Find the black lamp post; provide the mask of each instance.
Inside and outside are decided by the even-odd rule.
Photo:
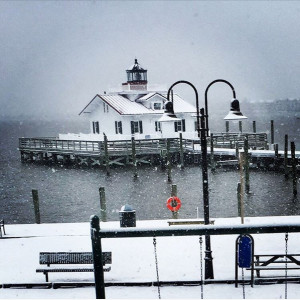
[[[209,201],[208,178],[208,171],[207,148],[207,137],[209,132],[208,121],[208,113],[207,96],[209,88],[214,84],[218,82],[222,82],[225,83],[231,87],[233,94],[233,99],[231,103],[231,108],[229,113],[224,119],[228,120],[245,119],[248,117],[243,116],[240,110],[239,102],[236,98],[235,91],[233,87],[228,81],[222,79],[218,79],[211,82],[207,87],[205,91],[205,111],[204,108],[199,109],[198,92],[194,85],[187,81],[182,80],[174,83],[169,89],[167,95],[168,100],[170,101],[170,94],[174,86],[181,83],[187,84],[191,86],[195,92],[196,100],[197,133],[200,138],[201,143],[202,163],[202,172],[203,194],[204,220],[204,224],[207,225],[209,224]],[[205,279],[212,279],[214,278],[211,246],[210,237],[209,235],[205,235]],[[172,107],[173,110],[173,104]]]
[[[209,203],[208,180],[208,175],[207,152],[206,128],[205,123],[205,116],[204,109],[199,110],[199,105],[198,94],[197,90],[194,85],[187,81],[176,81],[169,89],[167,97],[170,102],[170,93],[173,87],[178,84],[182,83],[190,85],[193,89],[195,93],[196,99],[196,106],[197,128],[198,135],[201,139],[202,166],[203,197],[204,217],[204,224],[207,225],[209,224]],[[206,234],[205,239],[205,279],[214,279],[213,270],[212,253],[211,249],[210,236]]]

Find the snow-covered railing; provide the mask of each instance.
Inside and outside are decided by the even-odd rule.
[[[70,140],[60,140],[56,138],[19,138],[19,150],[22,151],[26,150],[45,151],[54,152],[52,151],[65,152],[67,151],[72,152],[78,152],[76,151],[82,152],[86,151],[91,152],[101,152],[101,142],[92,141]]]
[[[55,138],[19,138],[19,151],[37,151],[50,152],[67,153],[65,152],[74,153],[95,153],[99,154],[104,152],[104,142],[102,141],[67,140],[62,140]],[[167,139],[148,139],[146,140],[135,140],[135,146],[137,154],[143,154],[160,153],[161,150],[166,149],[167,145]],[[132,153],[132,140],[118,140],[116,141],[107,141],[107,148],[110,155],[114,155],[127,153],[128,155]],[[170,152],[178,151],[179,147],[179,139],[178,138],[174,139],[170,139]]]
[[[78,139],[72,140],[66,139],[66,140],[55,138],[19,138],[19,151],[35,152],[45,152],[75,154],[92,154],[98,155],[104,152],[104,141],[94,140],[84,140]],[[248,138],[248,143],[250,148],[258,149],[261,148],[265,149],[267,145],[266,134],[230,133],[223,133],[219,134],[214,134],[213,139],[214,148],[235,148],[237,143],[242,148],[246,135]],[[136,154],[158,154],[162,151],[165,151],[167,147],[167,139],[162,138],[147,139],[135,139]],[[112,140],[108,139],[107,144],[107,150],[109,151],[109,155],[117,155],[121,154],[130,155],[132,154],[132,143],[131,138],[124,140]],[[190,139],[183,138],[182,140],[184,152],[189,151],[193,152],[196,144],[199,149],[200,138]],[[180,152],[180,137],[168,139],[170,142],[170,152]],[[208,145],[210,145],[210,138],[208,138]]]
[[[90,218],[92,247],[94,260],[94,271],[95,279],[96,299],[105,299],[105,288],[103,267],[101,259],[102,255],[102,251],[101,238],[132,238],[151,237],[174,236],[199,236],[222,235],[249,234],[283,233],[300,232],[300,223],[280,224],[268,224],[258,225],[260,224],[242,225],[195,225],[191,226],[187,225],[178,226],[177,228],[168,227],[154,228],[142,228],[130,227],[132,228],[125,227],[117,229],[101,229],[100,226],[99,217],[94,215]]]
[[[245,138],[246,136],[248,139],[248,143],[250,148],[261,149],[267,149],[268,147],[267,134],[265,133],[214,133],[213,136],[213,143],[214,147],[219,148],[229,148],[233,149],[238,145],[239,147],[243,147]],[[209,146],[210,140],[210,136],[207,141],[207,142]]]

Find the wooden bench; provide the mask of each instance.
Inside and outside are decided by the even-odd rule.
[[[0,221],[0,237],[2,237],[2,230],[4,235],[6,234],[5,231],[5,226],[4,219],[3,219],[1,220]]]
[[[289,255],[281,254],[255,254],[254,256],[253,267],[246,270],[252,270],[252,272],[256,272],[257,277],[261,277],[260,273],[261,271],[274,270],[300,270],[300,254],[287,254]],[[287,266],[286,268],[286,264],[287,262]]]
[[[167,222],[169,226],[172,225],[204,225],[204,221],[202,220],[176,220],[172,221],[167,221]],[[214,220],[212,220],[208,223],[211,225],[214,225]]]
[[[50,281],[49,280],[48,273],[53,272],[94,272],[93,261],[93,257],[92,252],[41,252],[39,258],[39,263],[42,265],[47,265],[47,268],[42,268],[36,269],[36,272],[43,273],[46,278],[46,282]],[[112,252],[103,252],[102,257],[103,265],[112,263]],[[51,267],[51,265],[58,265],[74,265],[65,268]],[[111,269],[110,265],[109,267],[104,267],[104,272],[109,272]],[[92,265],[90,266],[78,267],[77,264]]]

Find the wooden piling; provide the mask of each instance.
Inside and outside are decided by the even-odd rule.
[[[253,121],[253,133],[256,133],[256,121]]]
[[[240,183],[238,183],[238,198],[240,210],[241,223],[244,224],[244,201],[243,203],[244,195],[244,159],[245,155],[244,151],[240,151],[239,155],[239,159],[240,177]]]
[[[180,140],[180,161],[181,169],[185,168],[184,167],[184,153],[183,142],[182,133],[179,134]]]
[[[36,224],[40,224],[41,223],[40,216],[39,201],[38,190],[34,189],[32,189],[32,194],[34,207],[35,221]]]
[[[239,146],[238,142],[235,143],[236,156],[237,160],[239,157]]]
[[[250,191],[250,184],[249,167],[249,149],[248,136],[246,136],[244,142],[244,162],[245,180],[245,192],[248,194]]]
[[[177,197],[177,186],[176,184],[172,184],[171,191],[171,197]],[[172,217],[173,219],[177,219],[178,217],[178,211],[173,211],[172,213]]]
[[[172,198],[173,196],[177,196],[177,185],[176,184],[172,184],[171,190],[171,194]]]
[[[225,124],[226,129],[226,133],[230,132],[229,131],[229,121],[226,121]]]
[[[56,165],[58,161],[57,154],[54,154],[53,152],[52,156],[52,160]]]
[[[134,171],[134,178],[137,178],[138,176],[137,166],[136,153],[136,146],[134,137],[131,138],[132,150],[132,160]]]
[[[107,175],[110,175],[109,157],[108,148],[108,142],[107,137],[104,133],[104,149],[105,159],[105,163],[106,171]]]
[[[297,195],[297,169],[296,164],[295,147],[295,143],[293,142],[291,142],[291,154],[292,170],[293,188],[293,194],[295,198]]]
[[[274,120],[271,120],[271,144],[274,144]]]
[[[238,209],[238,215],[241,219],[241,223],[244,224],[244,207],[243,198],[242,185],[239,181],[238,183],[237,188],[237,193]]]
[[[242,125],[242,121],[239,121],[239,132],[242,133],[243,132]]]
[[[278,143],[274,144],[274,149],[275,157],[278,158],[279,158],[279,150],[278,152],[279,148],[278,150],[278,144],[276,144]]]
[[[106,202],[105,189],[104,187],[100,187],[99,189],[100,203],[100,218],[102,222],[107,222],[107,213]]]
[[[215,165],[214,150],[213,138],[213,134],[211,132],[210,139],[210,158],[211,168],[213,172],[215,169]]]
[[[287,179],[289,177],[288,162],[288,136],[286,133],[285,137],[284,150],[284,170],[285,178]]]
[[[171,165],[171,160],[170,145],[170,139],[167,139],[167,170],[168,176],[167,174],[168,180],[167,178],[168,182],[168,183],[172,182],[171,173],[172,166]]]

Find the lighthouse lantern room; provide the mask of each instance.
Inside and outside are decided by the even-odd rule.
[[[135,63],[130,67],[126,70],[127,76],[127,82],[122,84],[123,89],[126,90],[147,90],[147,70],[142,68],[140,64],[138,63],[137,59],[135,59]]]

